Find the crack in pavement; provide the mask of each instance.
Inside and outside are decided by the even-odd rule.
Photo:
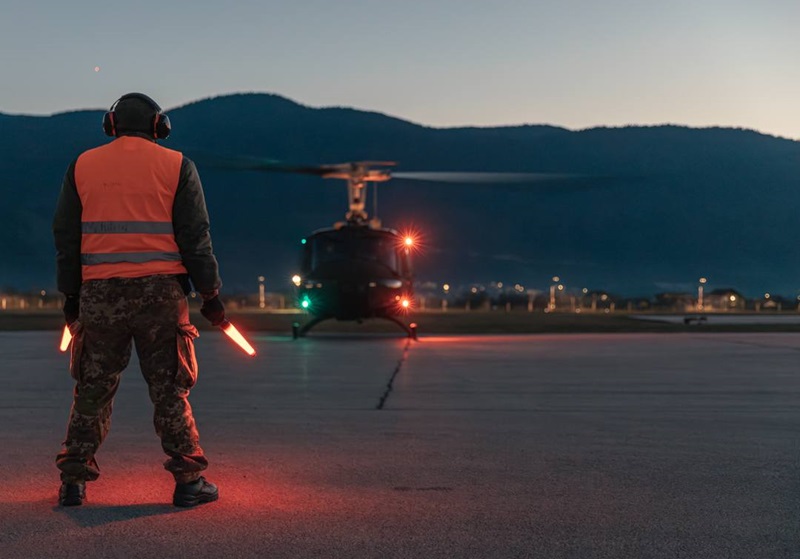
[[[389,396],[393,389],[393,385],[394,381],[401,369],[407,358],[412,340],[409,337],[403,350],[403,353],[388,381],[386,388],[379,401],[376,407],[377,410],[383,410]]]

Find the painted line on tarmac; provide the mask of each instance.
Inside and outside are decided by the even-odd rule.
[[[394,381],[401,369],[407,358],[412,340],[409,337],[403,350],[403,353],[388,381],[386,388],[376,407],[377,410],[383,410],[389,396],[393,389],[393,385]]]

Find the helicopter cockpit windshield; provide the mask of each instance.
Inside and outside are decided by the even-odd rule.
[[[388,269],[397,274],[407,273],[408,264],[400,253],[402,249],[398,247],[397,239],[391,235],[341,236],[333,234],[313,236],[307,240],[306,264],[309,270],[317,270],[322,266],[343,263],[362,262],[376,264]]]

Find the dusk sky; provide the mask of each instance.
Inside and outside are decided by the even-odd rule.
[[[393,2],[359,0],[229,1],[58,1],[0,0],[0,112],[46,114],[79,108],[107,108],[120,94],[135,90],[150,94],[166,108],[213,95],[249,91],[277,93],[309,106],[348,106],[386,113],[423,124],[441,126],[546,123],[576,128],[604,125],[676,123],[697,126],[741,126],[796,139],[800,138],[800,1],[790,0],[557,1],[408,0]]]

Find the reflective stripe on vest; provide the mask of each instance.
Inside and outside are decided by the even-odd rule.
[[[82,265],[90,266],[99,264],[120,263],[124,262],[131,263],[143,263],[156,260],[171,261],[182,261],[180,253],[141,252],[143,253],[101,253],[81,254],[81,261]]]
[[[184,274],[186,270],[182,263],[172,226],[172,210],[183,158],[181,153],[164,148],[143,138],[123,136],[101,147],[85,152],[78,158],[75,169],[75,181],[83,209],[82,216],[81,262],[84,280],[105,279],[116,277],[138,277],[160,274]]]
[[[87,234],[166,234],[173,235],[173,226],[171,222],[167,222],[107,221],[105,222],[82,222],[82,233]]]

